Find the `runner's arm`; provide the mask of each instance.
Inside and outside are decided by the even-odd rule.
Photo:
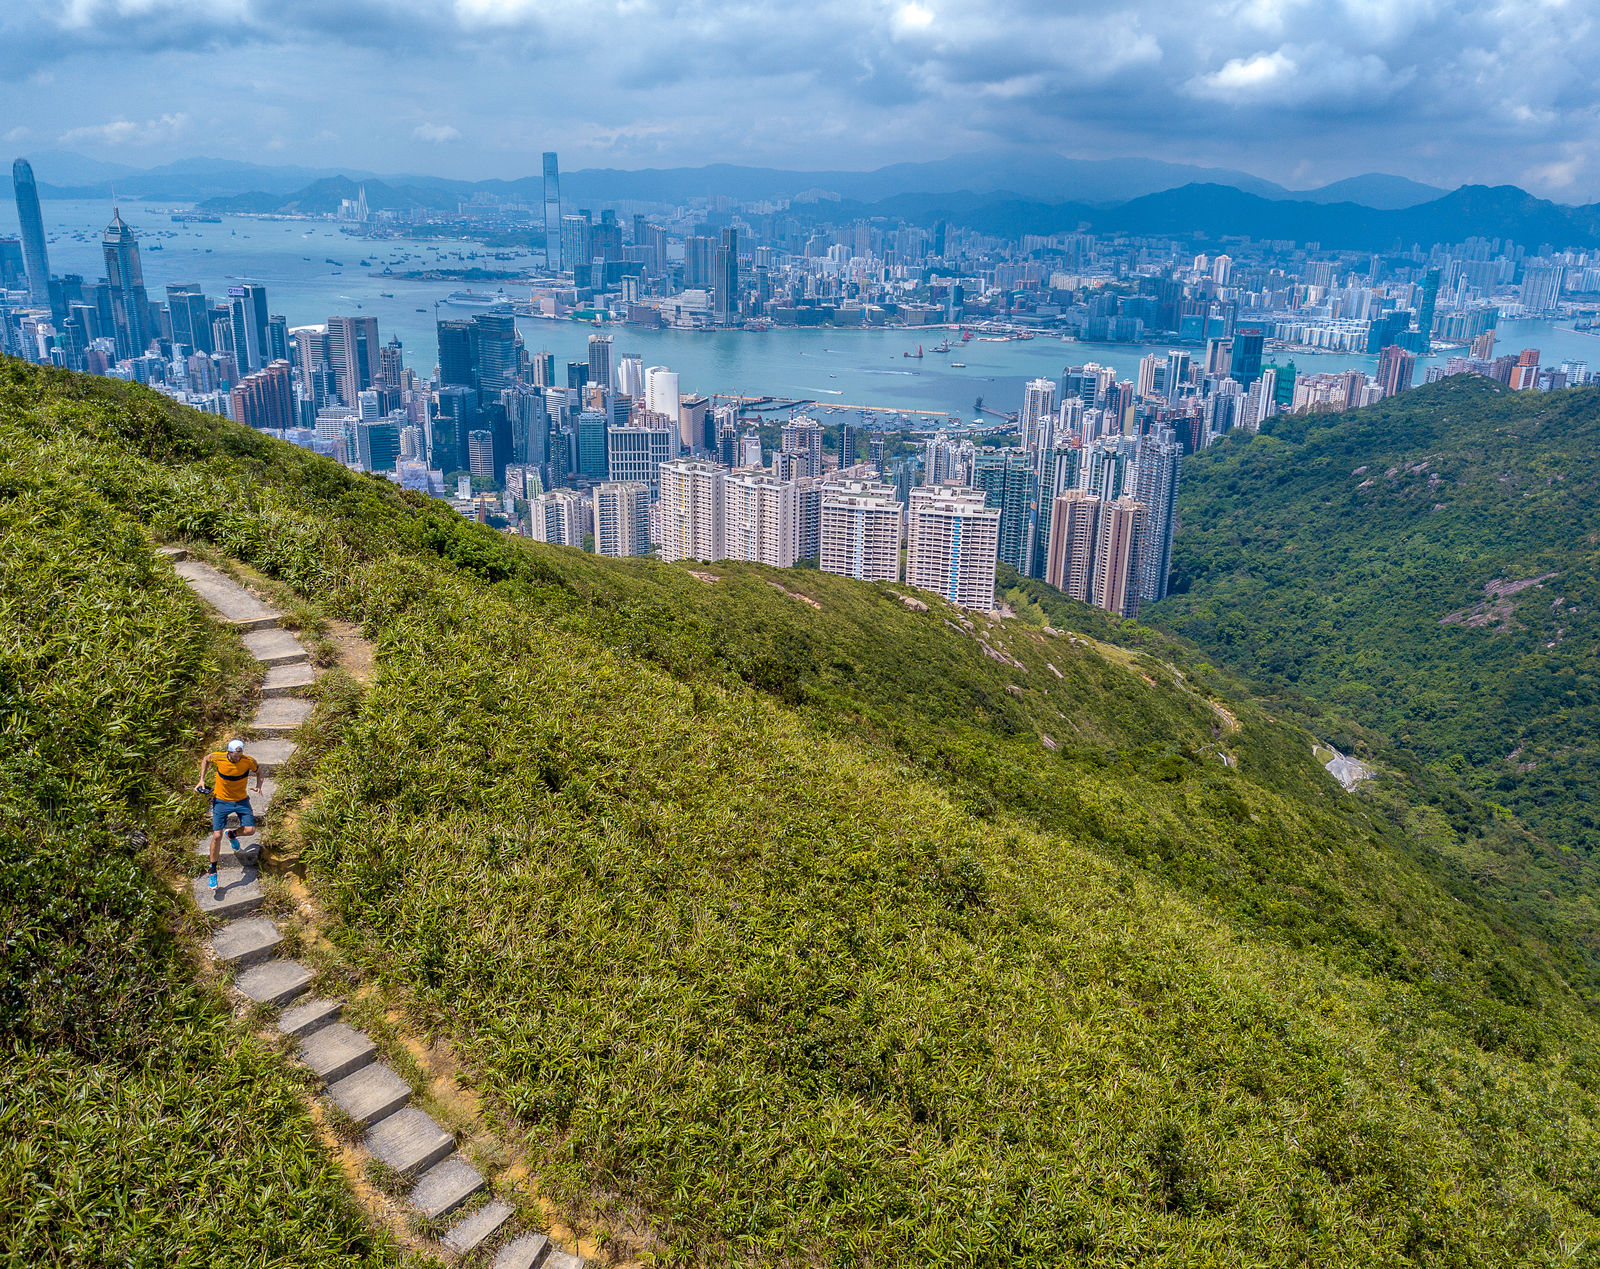
[[[209,765],[209,754],[204,754],[202,758],[199,770],[198,782],[196,788],[196,792],[204,792],[206,776]]]
[[[254,790],[258,795],[262,789],[262,772],[259,763],[254,766],[255,786]]]

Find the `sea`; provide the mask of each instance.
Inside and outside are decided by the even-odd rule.
[[[833,412],[869,411],[880,422],[902,411],[911,425],[995,420],[976,411],[1017,411],[1028,379],[1060,376],[1064,367],[1094,361],[1135,379],[1140,358],[1167,345],[1098,344],[1043,335],[1027,340],[956,342],[946,354],[931,351],[949,332],[939,329],[776,329],[765,331],[680,331],[611,326],[617,358],[632,355],[678,371],[683,392],[813,401]],[[214,298],[242,280],[266,285],[270,312],[284,314],[291,326],[325,322],[330,315],[374,315],[384,341],[394,335],[405,346],[408,364],[427,377],[437,361],[435,320],[474,311],[447,305],[446,296],[467,287],[463,282],[416,281],[375,274],[432,268],[517,270],[539,264],[540,255],[454,240],[361,238],[331,223],[228,215],[219,223],[173,222],[173,209],[129,201],[120,210],[139,239],[146,286],[155,300],[169,283],[197,282]],[[42,203],[53,273],[80,273],[90,281],[105,274],[100,236],[113,208],[96,200],[52,200]],[[1501,321],[1496,351],[1538,348],[1545,364],[1578,359],[1600,366],[1600,338],[1549,320]],[[569,320],[517,319],[528,350],[552,352],[558,362],[585,360],[594,326]],[[1376,358],[1354,353],[1278,353],[1304,373],[1375,369]],[[7,199],[0,202],[0,235],[17,233],[16,206]],[[493,283],[472,289],[493,294]],[[508,284],[507,295],[527,294]]]

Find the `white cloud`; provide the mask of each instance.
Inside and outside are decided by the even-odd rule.
[[[412,135],[413,139],[424,142],[439,144],[460,140],[462,134],[456,127],[447,124],[443,125],[425,122],[413,129]]]
[[[1295,61],[1281,49],[1247,58],[1233,58],[1217,71],[1196,77],[1190,81],[1193,90],[1202,95],[1226,99],[1234,99],[1260,96],[1276,90],[1281,83],[1295,75],[1298,69]]]
[[[141,121],[118,119],[106,123],[73,128],[61,134],[60,141],[65,144],[88,142],[111,146],[147,146],[170,143],[185,134],[189,128],[189,115],[182,112],[166,114],[156,119]]]

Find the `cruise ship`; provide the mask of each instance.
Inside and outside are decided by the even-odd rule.
[[[445,298],[445,303],[458,307],[494,310],[502,309],[510,311],[514,301],[501,290],[497,291],[492,295],[475,292],[470,289],[452,292]]]

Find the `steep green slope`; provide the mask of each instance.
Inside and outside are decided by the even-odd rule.
[[[1176,594],[1146,614],[1260,681],[1332,708],[1511,810],[1555,845],[1593,856],[1600,851],[1600,470],[1600,389],[1513,394],[1478,376],[1459,376],[1366,409],[1330,416],[1280,418],[1261,437],[1229,440],[1186,464],[1174,561]]]
[[[145,830],[158,839],[179,827],[165,803],[189,778],[208,714],[223,703],[230,646],[217,640],[186,593],[152,557],[146,535],[77,480],[40,468],[34,444],[14,445],[16,427],[7,419],[0,459],[0,1260],[7,1265],[368,1265],[389,1261],[330,1161],[316,1146],[295,1084],[263,1047],[232,1032],[223,1002],[193,986],[194,971],[175,936],[182,922],[171,894],[155,875]]]
[[[471,1078],[519,1127],[546,1192],[620,1229],[648,1228],[663,1261],[912,1265],[1363,1262],[1556,1263],[1600,1234],[1593,1095],[1600,1077],[1596,1028],[1560,954],[1372,807],[1341,792],[1310,760],[1308,736],[1273,720],[1195,666],[1094,642],[1111,627],[972,620],[932,598],[810,573],[620,564],[514,541],[464,523],[444,508],[131,388],[8,366],[0,390],[0,445],[114,508],[121,526],[212,543],[362,627],[378,648],[377,676],[313,759],[305,827],[311,881],[341,919],[340,945],[462,1055]]]

